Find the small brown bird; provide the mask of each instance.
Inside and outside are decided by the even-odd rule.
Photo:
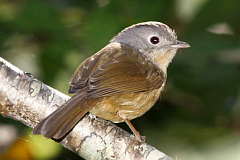
[[[123,30],[112,39],[109,44],[95,54],[83,61],[73,74],[70,81],[69,93],[76,93],[73,97],[51,114],[40,122],[33,130],[33,134],[41,134],[48,138],[60,139],[69,132],[86,113],[90,112],[107,120],[117,123],[125,121],[135,135],[136,139],[141,141],[141,136],[129,121],[143,115],[153,106],[158,99],[166,81],[167,75],[167,67],[172,60],[176,53],[177,49],[190,47],[187,43],[178,41],[175,32],[166,25],[159,22],[143,22],[131,26]]]

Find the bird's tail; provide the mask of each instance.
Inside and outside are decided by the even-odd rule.
[[[34,134],[41,134],[48,138],[60,139],[61,138],[69,132],[85,114],[90,111],[95,104],[96,100],[97,99],[89,99],[85,98],[85,95],[77,94],[76,94],[64,104],[58,108],[51,114],[38,123],[36,127],[34,128],[33,133]]]

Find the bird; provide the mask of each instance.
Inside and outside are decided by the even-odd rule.
[[[70,80],[69,94],[75,94],[61,106],[48,116],[39,122],[34,129],[32,134],[42,134],[47,138],[60,139],[64,137],[83,117],[86,113],[90,112],[97,116],[115,123],[125,122],[134,134],[136,139],[141,142],[142,140],[141,136],[130,121],[145,114],[156,102],[159,98],[165,86],[167,77],[167,67],[175,56],[178,49],[191,47],[188,43],[177,40],[176,32],[162,22],[151,21],[134,24],[124,29],[111,39],[107,45],[81,63],[71,77]]]

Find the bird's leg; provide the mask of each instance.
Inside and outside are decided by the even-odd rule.
[[[138,140],[140,142],[141,142],[145,141],[142,139],[140,134],[139,133],[128,119],[124,119],[125,122],[129,127],[134,134],[137,141]]]
[[[145,140],[145,138],[142,138],[138,131],[137,131],[128,118],[127,119],[125,115],[124,117],[125,113],[124,115],[125,112],[123,111],[119,111],[118,113],[119,117],[121,117],[125,122],[131,130],[132,132],[135,136],[135,137],[138,142],[144,142]]]

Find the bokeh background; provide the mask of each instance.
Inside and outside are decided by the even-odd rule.
[[[69,78],[76,68],[84,59],[93,54],[106,45],[113,36],[124,28],[135,23],[146,21],[159,21],[167,24],[177,32],[178,39],[189,43],[192,48],[180,50],[168,70],[168,80],[165,90],[157,104],[145,115],[132,121],[141,134],[146,136],[146,142],[174,158],[181,160],[240,160],[240,46],[240,0],[150,0],[146,1],[140,0],[49,0],[0,0],[0,56],[25,71],[31,73],[38,79],[62,92],[67,94]],[[33,136],[29,128],[18,122],[0,116],[0,159],[49,160],[67,160],[80,159],[79,157],[50,140],[47,140],[41,136]],[[125,124],[118,124],[124,129],[129,130]]]

